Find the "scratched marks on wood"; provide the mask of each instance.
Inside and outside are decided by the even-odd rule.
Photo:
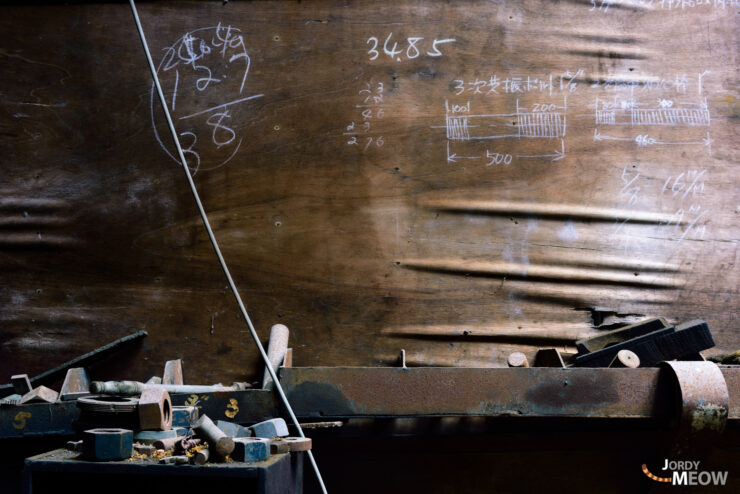
[[[320,2],[164,2],[141,6],[142,18],[188,160],[226,257],[259,330],[281,321],[293,330],[296,365],[373,365],[394,362],[400,348],[406,348],[411,365],[504,365],[509,351],[533,352],[540,342],[570,348],[569,339],[642,317],[708,318],[720,350],[735,350],[739,341],[732,322],[737,305],[736,106],[734,19],[719,3],[684,10],[666,2],[542,2],[392,3],[360,5]],[[37,347],[55,347],[61,362],[136,327],[149,330],[148,345],[130,359],[131,373],[105,377],[142,378],[161,372],[160,349],[170,348],[188,362],[189,376],[204,381],[239,381],[261,369],[228,293],[180,172],[161,148],[174,155],[151,85],[125,4],[79,5],[41,9],[11,6],[0,23],[5,34],[0,53],[8,74],[1,87],[9,111],[0,114],[4,159],[3,190],[19,207],[0,207],[5,341],[6,361],[30,371],[45,364],[32,357]],[[28,250],[37,231],[65,238],[65,249]],[[59,209],[32,209],[30,200],[41,197],[60,202]],[[612,315],[602,326],[578,307]]]

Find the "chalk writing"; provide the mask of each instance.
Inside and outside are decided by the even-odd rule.
[[[661,194],[677,201],[679,206],[666,223],[667,227],[672,225],[675,232],[675,238],[679,243],[686,238],[703,239],[706,232],[706,221],[701,223],[702,218],[706,220],[709,210],[705,209],[701,201],[701,196],[705,189],[705,178],[708,170],[689,169],[677,175],[668,177],[662,187]]]
[[[450,149],[450,142],[490,141],[500,139],[560,139],[560,146],[541,154],[517,154],[515,158],[551,158],[550,161],[557,161],[566,157],[565,148],[567,98],[563,97],[563,106],[553,103],[534,103],[532,109],[521,106],[517,98],[514,113],[477,113],[472,111],[473,106],[470,100],[464,103],[452,103],[445,101],[445,127],[447,142],[446,162],[453,163],[464,159],[473,160],[483,158],[487,159],[485,166],[511,164],[514,157],[512,153],[486,148],[485,155],[462,155]]]
[[[404,41],[398,42],[393,39],[393,33],[391,32],[385,37],[382,43],[382,52],[380,43],[383,38],[372,36],[368,38],[366,44],[370,46],[367,52],[370,61],[375,61],[382,55],[398,62],[415,59],[424,54],[429,57],[440,57],[444,54],[440,51],[443,45],[455,42],[455,38],[435,39],[427,43],[427,48],[422,47],[425,38],[421,37],[407,37]]]
[[[360,99],[360,103],[354,106],[358,113],[358,120],[350,122],[345,128],[343,134],[346,145],[355,146],[363,151],[367,151],[371,147],[379,148],[384,146],[385,142],[383,136],[373,132],[373,123],[376,123],[385,116],[384,97],[384,84],[381,82],[376,83],[368,82],[364,82],[358,92]]]
[[[250,64],[244,37],[240,29],[220,23],[216,26],[203,28],[187,32],[172,45],[165,48],[157,69],[181,143],[188,166],[194,175],[199,171],[215,169],[228,163],[238,152],[245,138],[239,135],[239,122],[244,120],[244,105],[249,101],[261,98],[262,94],[244,95]],[[175,152],[165,144],[168,140],[161,137],[167,133],[162,119],[154,118],[159,114],[153,85],[150,100],[151,119],[155,137],[164,151],[174,160],[179,162]],[[203,109],[202,101],[211,102],[215,99],[223,102]]]

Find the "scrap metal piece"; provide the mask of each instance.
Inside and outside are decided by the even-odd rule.
[[[332,428],[336,428],[344,426],[344,422],[340,421],[328,421],[326,422],[317,422],[301,423],[301,427],[304,429],[311,429]]]
[[[144,383],[147,384],[162,384],[162,378],[158,376],[152,376]]]
[[[534,367],[551,367],[564,368],[565,366],[562,357],[556,348],[539,348],[536,354],[534,362]]]
[[[123,460],[131,457],[133,450],[133,433],[131,430],[107,428],[100,428],[84,431],[82,435],[83,439],[83,456],[89,460],[98,461],[102,461]]]
[[[103,413],[119,413],[136,412],[139,401],[138,398],[128,397],[102,396],[93,395],[80,398],[77,401],[77,406],[83,411]]]
[[[164,384],[149,384],[136,381],[93,381],[91,385],[91,389],[93,393],[128,396],[140,395],[144,390],[151,389],[163,389],[170,393],[183,393],[194,394],[218,392],[232,392],[239,389],[232,386],[224,386],[219,384],[211,385],[186,385]]]
[[[149,334],[145,331],[141,331],[119,339],[74,359],[68,361],[57,367],[44,372],[30,379],[31,386],[52,384],[61,379],[68,369],[74,367],[88,367],[92,364],[115,352],[129,344],[135,342]],[[0,385],[0,396],[6,396],[12,389],[12,384]]]
[[[184,385],[183,377],[182,364],[182,359],[177,359],[175,360],[171,360],[166,362],[164,373],[160,384],[171,385]]]
[[[20,394],[22,396],[30,392],[33,388],[31,384],[27,374],[19,374],[11,376],[11,383],[16,394]]]
[[[151,445],[139,444],[134,444],[133,448],[135,452],[141,455],[148,457],[152,457],[154,454],[157,448]]]
[[[528,368],[529,364],[527,359],[524,353],[520,352],[512,352],[509,356],[507,360],[508,367],[519,368]]]
[[[288,452],[292,452],[307,451],[312,449],[312,442],[311,438],[303,437],[284,437],[280,438],[271,439],[271,453],[281,452],[283,451],[276,451],[284,445],[287,449]],[[274,446],[275,451],[272,450]]]
[[[234,442],[235,447],[230,457],[236,461],[249,463],[250,462],[263,461],[270,457],[270,440],[265,438],[236,438]]]
[[[158,464],[172,464],[176,465],[185,464],[189,463],[189,458],[186,456],[172,456],[168,457],[162,458],[158,460]]]
[[[275,372],[284,360],[287,351],[289,336],[289,330],[284,324],[274,324],[271,329],[268,345],[267,354],[270,365]],[[272,389],[274,384],[269,372],[265,369],[262,386],[263,389]]]
[[[249,427],[254,437],[263,438],[285,437],[289,435],[287,425],[284,419],[280,418],[276,418],[260,422]]]
[[[67,371],[60,393],[60,400],[64,401],[77,399],[90,394],[89,387],[89,378],[85,369],[80,367],[72,368]]]
[[[209,449],[205,448],[195,452],[191,459],[191,463],[197,465],[202,465],[206,463],[209,459],[210,453]]]
[[[174,446],[174,450],[176,454],[183,454],[190,449],[201,444],[202,443],[202,439],[191,436],[186,436],[177,441]]]
[[[625,349],[619,351],[610,364],[609,367],[614,368],[636,368],[640,366],[640,360],[637,355],[633,352]]]
[[[406,354],[405,349],[401,349],[400,351],[399,360],[402,368],[407,368],[406,361]]]
[[[0,400],[0,405],[17,405],[19,404],[22,397],[22,395],[16,394],[12,394]]]
[[[138,411],[140,428],[146,430],[168,430],[172,428],[172,407],[170,397],[168,392],[162,389],[148,389],[144,391],[139,399]]]
[[[143,430],[136,433],[134,437],[137,441],[147,444],[152,444],[159,440],[170,439],[172,438],[176,440],[178,439],[178,432],[174,429],[172,429],[163,431]]]
[[[34,389],[22,396],[19,404],[36,403],[42,402],[53,403],[57,401],[58,397],[58,393],[55,391],[42,385]]]
[[[726,425],[730,403],[728,387],[720,368],[712,362],[674,361],[661,362],[662,369],[670,372],[677,386],[676,398],[680,406],[680,415],[676,418],[677,426],[675,444],[673,453],[677,456],[690,451],[694,454],[710,447],[717,441],[724,431]]]
[[[195,432],[209,443],[209,447],[217,456],[224,457],[230,454],[234,449],[234,439],[226,435],[222,430],[217,427],[207,415],[202,415],[196,423],[193,428]]]
[[[176,445],[184,439],[192,437],[193,436],[185,436],[183,437],[177,436],[171,437],[155,440],[152,444],[153,448],[165,450],[174,449]]]
[[[185,427],[190,428],[199,419],[199,409],[194,406],[172,406],[172,427]]]
[[[251,437],[252,433],[249,429],[238,424],[222,420],[218,420],[215,425],[220,429],[227,435],[233,437]]]
[[[576,341],[576,345],[579,354],[584,354],[594,352],[605,348],[609,346],[651,333],[655,331],[672,327],[662,318],[649,319],[589,338]]]
[[[81,452],[83,449],[83,440],[79,440],[77,441],[68,441],[65,446],[65,447],[68,451],[77,452]]]
[[[290,452],[290,446],[286,443],[280,440],[280,438],[274,438],[270,440],[270,455],[279,454],[284,454]]]

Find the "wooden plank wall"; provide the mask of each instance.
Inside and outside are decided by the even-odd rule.
[[[400,348],[406,348],[409,366],[503,366],[510,350],[533,353],[538,346],[571,347],[575,339],[647,317],[664,316],[674,322],[706,318],[718,344],[709,354],[737,350],[738,278],[738,40],[737,1],[715,0],[338,2],[330,1],[158,2],[140,4],[142,20],[190,166],[226,258],[260,333],[266,338],[271,324],[281,322],[291,327],[295,365],[394,365]],[[0,164],[0,367],[3,381],[19,371],[34,374],[137,329],[150,331],[143,347],[100,369],[95,377],[144,379],[161,372],[165,359],[184,358],[187,382],[228,382],[261,376],[258,358],[216,262],[168,136],[127,3],[57,5],[17,4],[3,7],[0,19]]]

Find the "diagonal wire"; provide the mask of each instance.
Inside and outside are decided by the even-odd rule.
[[[134,1],[129,0],[136,25],[146,56],[164,113],[184,171],[186,175],[192,193],[210,240],[225,276],[261,356],[280,396],[301,438],[305,436],[272,366],[244,305],[224,259],[204,209],[185,158],[165,100],[164,96],[143,30]],[[307,450],[308,456],[321,487],[323,494],[328,493],[311,450]]]

